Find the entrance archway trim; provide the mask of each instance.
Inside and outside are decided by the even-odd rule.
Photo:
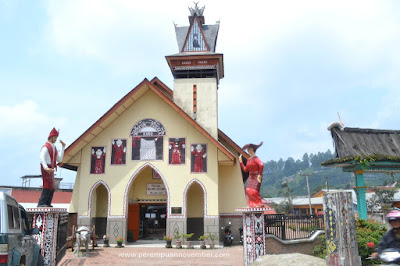
[[[203,209],[203,217],[206,218],[214,218],[218,216],[208,216],[207,213],[207,191],[205,187],[201,181],[196,178],[194,178],[187,184],[184,191],[183,208],[184,208],[183,213],[184,218],[187,218],[187,194],[189,189],[193,183],[198,183],[202,189],[203,191],[203,202],[204,200]]]
[[[109,187],[103,180],[99,180],[93,185],[89,193],[88,211],[88,215],[86,216],[82,216],[80,217],[91,218],[92,206],[92,199],[93,193],[97,188],[99,185],[103,185],[106,188],[108,196],[108,202],[107,213],[107,217],[110,217],[111,196],[110,188]]]
[[[170,193],[168,185],[164,177],[161,173],[155,166],[150,163],[146,162],[135,171],[131,177],[129,181],[125,190],[124,197],[124,207],[123,214],[126,219],[127,217],[127,213],[128,197],[130,188],[133,182],[141,171],[146,167],[149,167],[156,171],[163,181],[167,194],[167,210],[168,216],[169,218],[171,214],[170,205]]]

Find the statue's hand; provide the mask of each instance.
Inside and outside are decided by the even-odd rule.
[[[262,175],[258,175],[258,178],[257,179],[260,184],[262,180]]]
[[[239,158],[239,162],[242,163],[243,162],[242,159],[242,155],[240,155]]]
[[[54,169],[50,168],[46,168],[45,171],[49,173],[53,173],[54,171]]]
[[[64,148],[66,145],[62,140],[59,140],[59,141]]]

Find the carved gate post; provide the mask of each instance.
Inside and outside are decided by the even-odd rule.
[[[67,210],[63,208],[52,208],[41,207],[37,208],[27,208],[27,212],[32,215],[32,228],[39,228],[39,234],[33,236],[41,248],[41,253],[43,256],[45,265],[56,265],[57,249],[57,237],[60,213],[65,213]]]
[[[333,193],[327,193],[323,195],[324,217],[326,236],[327,255],[326,260],[327,265],[342,266],[347,265],[345,266],[361,265],[361,259],[358,250],[357,237],[352,196],[350,192],[335,192]]]
[[[262,256],[266,254],[265,239],[265,228],[264,211],[269,210],[265,208],[241,208],[235,210],[243,213],[243,241],[244,263],[246,266],[254,262],[257,258]]]

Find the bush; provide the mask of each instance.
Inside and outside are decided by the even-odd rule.
[[[377,246],[379,243],[381,238],[386,231],[386,226],[382,224],[378,223],[374,221],[366,221],[362,219],[356,220],[357,239],[359,254],[361,257],[363,265],[369,264],[380,263],[379,261],[375,260],[366,260],[366,258],[370,256],[373,251],[373,248],[368,247],[369,243],[373,243]],[[315,246],[313,250],[313,254],[318,257],[325,259],[327,254],[326,247],[326,235],[322,235],[318,238],[321,239],[321,244]]]

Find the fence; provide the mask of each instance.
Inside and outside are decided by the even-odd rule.
[[[288,216],[281,214],[274,215],[264,215],[265,223],[265,233],[274,235],[282,240],[301,239],[307,238],[311,236],[316,230],[324,230],[324,220],[322,215],[300,216]]]
[[[64,256],[66,252],[67,242],[67,233],[68,217],[68,213],[60,213],[59,220],[58,231],[57,238],[56,257],[56,263],[60,262]]]

